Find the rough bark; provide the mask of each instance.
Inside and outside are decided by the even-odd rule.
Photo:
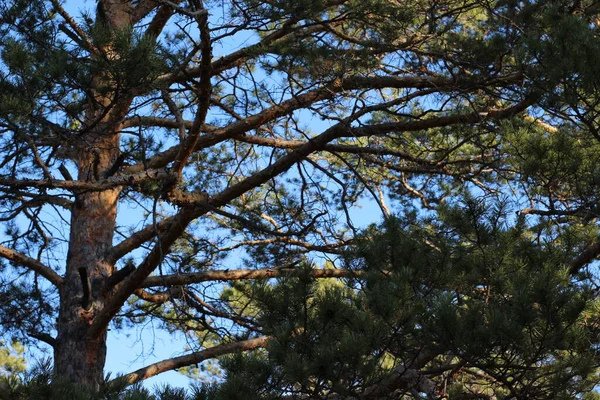
[[[103,378],[103,370],[106,354],[106,330],[91,341],[87,334],[88,329],[94,317],[102,308],[110,293],[107,281],[114,270],[114,266],[104,260],[105,254],[112,245],[117,209],[118,188],[99,192],[82,193],[78,195],[72,211],[71,221],[70,242],[64,283],[61,289],[61,301],[57,328],[58,332],[57,344],[55,348],[55,372],[75,382],[97,386]],[[81,149],[78,165],[79,180],[95,180],[97,174],[111,167],[117,153],[118,136],[113,134],[97,137],[97,143],[86,151]],[[84,304],[84,290],[79,274],[80,269],[85,270],[91,286],[89,304]]]
[[[116,221],[118,199],[120,188],[110,188],[102,191],[77,192],[71,212],[70,236],[64,283],[61,289],[59,316],[57,323],[58,335],[54,352],[55,358],[54,363],[55,373],[73,382],[84,384],[97,388],[102,380],[106,354],[107,327],[93,337],[87,333],[96,315],[103,309],[112,289],[108,282],[115,269],[113,264],[106,261],[106,254],[112,245]],[[96,184],[113,167],[119,155],[121,123],[131,103],[131,95],[120,94],[111,78],[101,72],[92,77],[85,120],[78,143],[75,147],[75,163],[77,167],[77,181]],[[125,29],[131,22],[131,10],[128,4],[108,0],[98,3],[97,23],[103,23],[110,30]],[[101,51],[108,57],[115,57],[109,44]]]

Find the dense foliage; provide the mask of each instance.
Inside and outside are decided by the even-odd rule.
[[[411,0],[185,1],[161,0],[35,1],[16,0],[0,4],[0,309],[4,341],[51,348],[53,375],[40,371],[40,380],[15,377],[22,367],[17,361],[6,384],[15,396],[42,389],[54,375],[54,388],[75,387],[100,396],[127,396],[125,387],[166,371],[178,369],[205,382],[196,396],[211,398],[503,398],[510,399],[593,398],[598,378],[598,286],[600,167],[599,95],[600,3],[590,0]],[[139,329],[147,323],[186,339],[180,354],[109,382],[104,377],[107,330]]]
[[[214,387],[217,399],[241,398],[255,392],[255,398],[279,398],[294,394],[298,398],[386,398],[390,393],[393,398],[420,398],[419,392],[430,396],[453,398],[570,399],[591,391],[598,382],[598,355],[594,345],[598,339],[598,302],[595,289],[581,277],[574,283],[568,272],[573,253],[556,247],[523,223],[508,225],[502,210],[485,211],[484,204],[469,200],[463,209],[445,209],[433,220],[390,219],[381,227],[372,227],[359,238],[357,248],[346,258],[346,266],[355,276],[346,280],[313,280],[308,267],[304,277],[286,279],[276,284],[260,283],[237,288],[244,292],[264,330],[273,337],[265,352],[228,357],[222,363],[226,371],[225,382]]]

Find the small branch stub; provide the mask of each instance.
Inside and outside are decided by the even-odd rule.
[[[117,271],[112,275],[110,276],[108,280],[108,284],[111,288],[115,286],[121,282],[128,276],[135,271],[136,268],[134,264],[130,263],[128,263],[125,267]]]

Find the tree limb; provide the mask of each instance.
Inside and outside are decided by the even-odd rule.
[[[267,279],[286,276],[288,277],[306,275],[306,271],[299,269],[282,267],[282,268],[249,269],[231,270],[217,270],[192,273],[157,276],[148,277],[142,284],[143,288],[166,286],[173,286],[200,283],[210,281],[227,281],[244,280]],[[314,278],[348,278],[357,277],[363,275],[362,271],[355,271],[343,269],[313,269],[307,274]]]
[[[80,45],[92,54],[99,56],[100,52],[93,43],[92,41],[84,31],[75,21],[72,16],[67,13],[58,0],[51,0],[52,4],[56,10],[79,37],[70,37],[74,40]]]
[[[263,336],[257,338],[231,343],[219,345],[200,351],[181,356],[160,361],[142,368],[111,381],[110,384],[126,383],[129,385],[139,382],[164,372],[188,366],[199,363],[205,360],[236,352],[252,350],[265,347],[270,337],[268,336]]]
[[[201,59],[199,68],[201,69],[200,78],[200,83],[194,86],[194,90],[198,104],[193,123],[175,159],[173,168],[177,176],[181,179],[182,172],[189,158],[196,148],[210,105],[210,100],[212,92],[211,75],[211,67],[212,51],[210,33],[208,22],[208,12],[202,8],[204,13],[195,17],[200,32],[201,52]],[[198,3],[200,7],[202,3]]]
[[[27,335],[33,338],[41,341],[51,346],[51,347],[55,347],[57,343],[56,339],[50,335],[46,333],[34,332],[28,332]]]
[[[171,220],[167,219],[158,222],[156,225],[151,224],[132,234],[109,250],[105,257],[108,263],[113,264],[128,253],[142,245],[142,244],[155,237],[157,233],[163,233],[168,227]]]
[[[328,85],[293,97],[253,115],[232,123],[222,128],[203,125],[200,129],[206,133],[199,138],[196,144],[195,151],[217,144],[228,139],[240,136],[269,122],[302,108],[323,100],[330,99],[340,92],[367,88],[374,89],[383,89],[387,88],[404,89],[412,88],[416,89],[435,88],[441,90],[465,90],[483,87],[487,85],[496,84],[510,85],[519,82],[523,79],[521,74],[511,74],[488,81],[477,81],[469,77],[463,78],[448,78],[444,77],[426,78],[415,76],[363,77],[357,76],[335,81]],[[161,168],[174,161],[180,151],[181,145],[176,145],[152,157],[147,161],[146,166],[142,163],[134,165],[126,169],[124,173],[131,174],[142,171],[146,168]],[[447,124],[465,122],[477,122],[483,119],[490,119],[499,118],[498,113],[503,110],[494,110],[484,113],[458,114],[458,116],[441,117],[417,122],[423,125],[427,121],[434,126],[434,121],[447,119]],[[143,119],[135,117],[124,121],[123,127],[137,126],[143,123],[145,127],[154,121],[157,126],[179,128],[179,123],[174,119],[170,120],[156,117],[148,117]],[[192,128],[194,122],[186,121],[186,127]],[[416,124],[414,129],[425,129]],[[399,130],[401,125],[405,125],[410,123],[399,123]],[[461,115],[465,121],[461,121]]]
[[[117,313],[127,299],[136,289],[140,288],[143,282],[159,264],[170,247],[180,236],[191,221],[204,213],[200,210],[196,209],[185,209],[172,217],[168,218],[165,222],[167,224],[164,232],[160,237],[157,243],[147,256],[132,274],[127,277],[121,284],[117,285],[117,289],[105,304],[104,308],[96,315],[87,333],[88,337],[92,340],[97,339],[104,331],[112,319]]]
[[[16,263],[17,264],[27,268],[37,273],[45,278],[57,287],[61,286],[63,282],[62,277],[49,267],[38,261],[21,253],[6,247],[0,245],[0,256]]]
[[[573,275],[577,273],[586,265],[595,260],[598,255],[600,255],[600,241],[596,240],[589,245],[575,258],[571,261],[569,269],[569,274]]]

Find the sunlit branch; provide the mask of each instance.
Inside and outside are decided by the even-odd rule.
[[[232,200],[263,184],[269,180],[283,173],[312,153],[320,150],[334,139],[346,136],[364,136],[379,135],[400,130],[417,130],[440,126],[446,126],[456,124],[475,123],[487,120],[498,120],[516,115],[524,110],[533,103],[534,98],[528,98],[522,102],[508,108],[483,112],[476,112],[403,123],[386,123],[373,126],[354,128],[348,126],[343,122],[337,124],[326,130],[306,143],[280,158],[267,167],[244,179],[210,198],[207,203],[205,199],[196,207],[191,206],[185,207],[176,215],[166,220],[168,225],[164,233],[158,239],[156,244],[134,273],[123,282],[106,304],[104,309],[96,316],[88,332],[90,338],[95,338],[101,334],[111,320],[128,298],[163,260],[165,253],[169,251],[170,247],[185,230],[188,224],[195,219],[209,212],[212,207],[221,207],[228,204]]]
[[[127,277],[117,288],[112,297],[105,303],[105,307],[97,314],[88,332],[88,336],[92,339],[97,338],[104,330],[115,315],[133,292],[140,287],[142,283],[161,262],[173,243],[177,240],[191,221],[203,213],[202,210],[194,209],[183,209],[180,213],[165,220],[166,228],[164,232],[158,237],[156,245],[132,274]]]
[[[154,41],[159,36],[168,21],[174,13],[172,7],[163,4],[157,11],[145,32],[146,37],[151,37]],[[138,20],[146,16],[152,9],[156,8],[155,0],[144,0],[137,5],[133,16],[134,20]]]
[[[307,275],[314,278],[351,278],[361,276],[362,272],[343,269],[313,269],[308,272],[301,269],[281,267],[283,268],[273,268],[237,270],[217,270],[192,273],[148,277],[141,286],[145,288],[163,286],[173,286],[191,284],[214,281],[220,281],[224,282],[229,281],[244,280],[267,279],[281,277],[290,277]]]
[[[142,368],[136,371],[115,379],[112,382],[116,384],[123,382],[129,384],[133,384],[144,380],[164,372],[196,364],[206,360],[218,357],[222,355],[243,351],[253,350],[264,347],[271,338],[267,336],[263,336],[257,338],[231,343],[219,345],[200,351],[181,356],[160,361]]]
[[[176,287],[175,287],[163,292],[157,293],[151,293],[143,289],[139,289],[135,290],[134,294],[143,300],[156,304],[162,304],[176,297],[181,296],[183,292]]]

